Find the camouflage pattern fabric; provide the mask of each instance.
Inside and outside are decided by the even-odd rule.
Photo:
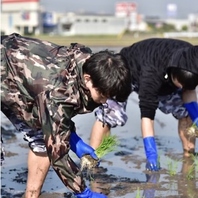
[[[126,122],[128,118],[126,114],[126,108],[127,102],[123,102],[123,103],[108,99],[106,103],[96,109],[95,112],[96,119],[108,125],[112,128],[116,127],[117,126],[121,126],[125,125]]]
[[[171,113],[176,119],[180,119],[188,116],[188,113],[186,109],[183,105],[182,96],[182,91],[183,90],[179,89],[178,90],[170,95],[164,96],[159,97],[159,103],[158,107],[163,113],[167,114]]]
[[[41,129],[35,130],[29,127],[26,123],[19,120],[17,118],[15,115],[15,114],[12,113],[9,117],[9,119],[15,127],[17,130],[23,134],[23,139],[28,142],[30,148],[33,152],[38,153],[45,153],[47,152],[44,139],[44,135]]]
[[[13,34],[8,36],[4,36],[1,40],[1,109],[5,115],[4,109],[8,109],[16,115],[17,119],[25,123],[35,131],[43,130],[44,138],[47,151],[52,167],[65,185],[76,193],[81,192],[85,189],[85,183],[78,167],[72,160],[68,154],[70,149],[69,140],[71,131],[75,131],[75,126],[71,118],[78,114],[87,113],[94,110],[88,108],[89,104],[91,100],[90,95],[82,79],[82,66],[87,58],[91,57],[91,49],[78,44],[74,44],[69,47],[61,46],[48,42],[23,37],[17,34]]]

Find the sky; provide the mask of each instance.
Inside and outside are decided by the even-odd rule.
[[[115,0],[40,0],[41,5],[45,8],[46,11],[68,12],[89,12],[109,14],[114,14],[115,8],[115,3],[117,2],[121,2],[123,1]],[[138,13],[142,14],[146,16],[158,16],[161,18],[167,18],[167,5],[170,4],[177,4],[177,14],[176,18],[187,18],[188,14],[191,13],[197,13],[198,15],[198,0],[136,0],[134,1],[128,0],[122,2],[135,2],[137,5]]]

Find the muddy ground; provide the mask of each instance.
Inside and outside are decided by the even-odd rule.
[[[94,169],[91,173],[84,172],[86,183],[93,191],[102,192],[110,198],[138,198],[142,197],[147,198],[196,198],[198,190],[198,158],[192,159],[184,159],[182,156],[182,150],[181,143],[177,134],[177,121],[170,115],[165,115],[158,111],[157,112],[155,125],[156,131],[156,138],[162,170],[157,173],[150,173],[145,171],[145,158],[143,145],[141,136],[140,127],[139,110],[137,105],[138,101],[136,94],[132,94],[129,99],[127,110],[129,117],[127,124],[125,126],[112,129],[112,134],[116,134],[119,140],[119,145],[116,150],[110,153],[103,158],[99,167]],[[1,198],[18,198],[22,197],[26,186],[27,168],[26,162],[27,158],[28,148],[27,144],[23,141],[22,134],[18,133],[10,133],[10,136],[4,136],[4,144],[6,151],[6,160],[1,169]],[[65,188],[52,169],[50,169],[42,190],[41,198],[67,198],[72,197],[68,189]],[[90,131],[94,118],[93,113],[74,117],[76,124],[78,133],[88,144]],[[79,161],[73,153],[70,154],[78,165]],[[2,118],[2,123],[7,123],[6,119]],[[196,163],[196,170],[191,167]],[[197,145],[195,150],[198,150]]]
[[[108,154],[102,159],[99,167],[95,169],[90,173],[84,172],[86,183],[93,191],[102,192],[110,198],[198,198],[198,157],[188,159],[184,159],[182,155],[182,148],[180,140],[177,133],[177,121],[170,115],[163,114],[159,111],[157,111],[155,123],[156,136],[156,140],[162,169],[157,173],[150,173],[145,171],[145,157],[140,127],[140,115],[138,105],[138,100],[137,96],[134,92],[129,98],[127,109],[128,121],[125,126],[112,129],[112,134],[116,134],[119,140],[119,145],[116,150]],[[27,174],[27,160],[28,146],[23,140],[23,135],[15,132],[8,135],[4,136],[4,144],[6,152],[6,158],[5,162],[1,168],[1,198],[21,198],[25,190]],[[68,198],[72,197],[70,192],[61,182],[52,169],[50,169],[43,187],[40,198]],[[76,116],[73,120],[76,122],[77,132],[88,144],[89,136],[94,118],[94,113]],[[74,161],[79,165],[79,160],[71,151],[71,155]],[[7,124],[7,120],[2,117],[2,124]],[[108,48],[91,48],[96,51]],[[196,150],[198,153],[198,140],[197,138]],[[119,48],[111,48],[115,51],[119,51]]]

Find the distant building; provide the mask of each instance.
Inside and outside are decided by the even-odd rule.
[[[15,32],[19,33],[23,35],[34,34],[39,34],[44,33],[49,34],[72,35],[117,35],[122,33],[126,30],[133,31],[143,31],[146,29],[146,25],[143,21],[141,15],[138,15],[137,10],[137,5],[133,3],[122,2],[115,4],[115,14],[113,15],[90,13],[79,14],[77,13],[65,13],[47,12],[43,9],[41,9],[40,2],[39,0],[2,0],[1,27],[1,34],[9,34]]]
[[[59,16],[58,23],[58,33],[64,35],[116,35],[120,34],[126,30],[133,31],[145,31],[146,29],[146,24],[142,21],[142,16],[137,13],[137,4],[132,2],[119,2],[115,4],[115,14],[113,15],[102,14],[90,13],[79,14],[77,13],[69,13]]]
[[[197,39],[198,35],[198,14],[194,14],[192,13],[190,14],[189,14],[187,19],[169,19],[165,21],[167,22],[165,23],[174,25],[177,31],[178,32],[164,32],[164,37],[169,38],[183,37],[187,37],[191,38],[196,37]]]
[[[88,14],[82,14],[68,13],[64,15],[63,15],[59,18],[58,25],[58,33],[64,35],[115,35],[119,34],[125,30],[126,30],[127,24],[126,18],[124,18],[116,17],[112,15],[108,15]]]
[[[164,20],[164,22],[170,25],[174,25],[175,29],[178,31],[183,31],[181,30],[185,27],[188,27],[189,23],[189,20],[187,19],[168,19]]]
[[[145,31],[146,29],[146,25],[143,21],[143,16],[138,13],[137,4],[134,2],[117,2],[115,5],[115,15],[116,17],[120,17],[125,18],[126,22],[127,20],[127,25],[126,29],[130,31]]]
[[[57,23],[58,25],[57,17],[57,13],[49,12],[42,12],[41,22],[42,26],[42,32],[45,34],[52,34],[50,33],[56,34],[57,32]]]
[[[9,34],[15,32],[23,34],[34,34],[39,33],[40,25],[40,13],[39,0],[2,0],[1,3],[1,33],[4,34]]]
[[[198,14],[194,14],[192,13],[188,15],[188,16],[189,25],[188,23],[189,27],[188,25],[189,31],[195,32],[198,32]]]
[[[115,9],[115,16],[122,17],[127,17],[131,15],[133,13],[137,13],[137,4],[134,2],[117,2],[115,6],[116,6]]]

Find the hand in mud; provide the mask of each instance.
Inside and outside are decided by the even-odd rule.
[[[146,170],[153,171],[159,171],[160,167],[160,164],[158,160],[157,148],[156,147],[155,139],[152,135],[151,137],[146,137],[143,139],[145,152],[147,160],[146,166]]]
[[[87,168],[88,170],[92,170],[91,169],[99,166],[100,162],[100,161],[98,158],[97,160],[92,157],[89,155],[84,155],[81,159],[81,171]]]
[[[156,158],[149,157],[151,158],[147,159],[146,168],[146,170],[151,171],[159,171],[160,169],[160,164]]]

